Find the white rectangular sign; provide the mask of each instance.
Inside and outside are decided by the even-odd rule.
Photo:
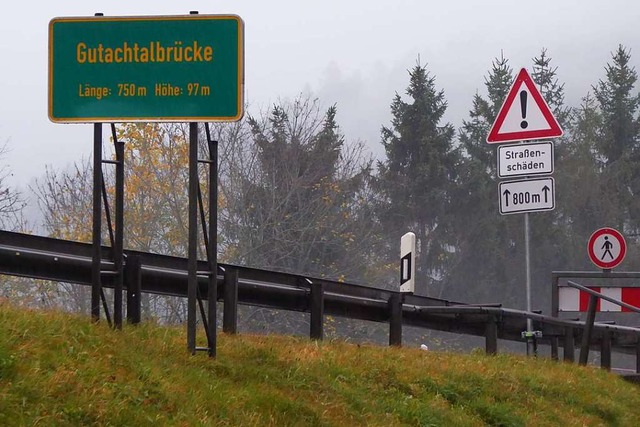
[[[555,182],[552,177],[535,179],[507,181],[499,183],[499,200],[500,212],[502,215],[526,212],[532,212],[553,210],[555,207]]]
[[[499,146],[498,151],[498,176],[501,178],[508,177],[550,174],[554,172],[554,156],[553,143],[549,141],[548,142],[525,144],[512,144]]]

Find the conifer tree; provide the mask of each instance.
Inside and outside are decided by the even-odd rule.
[[[459,132],[459,138],[463,153],[463,160],[459,167],[459,177],[455,194],[455,206],[453,218],[457,237],[455,263],[447,273],[446,280],[447,297],[468,302],[486,302],[499,292],[501,301],[509,302],[515,299],[513,286],[508,286],[518,274],[516,268],[520,247],[522,223],[513,216],[500,216],[498,211],[496,146],[486,143],[486,138],[513,81],[513,72],[506,59],[502,56],[492,61],[492,68],[485,80],[487,99],[477,93],[473,98],[472,108],[469,113],[469,120],[465,120]]]
[[[378,206],[378,213],[388,245],[389,257],[396,259],[399,239],[405,232],[412,231],[416,234],[418,251],[417,270],[418,292],[425,292],[425,286],[436,284],[449,261],[450,228],[448,215],[450,209],[452,185],[454,181],[458,154],[453,145],[454,129],[451,124],[441,124],[447,105],[443,91],[436,89],[435,78],[429,74],[425,66],[419,63],[409,72],[410,80],[406,93],[408,99],[396,94],[391,105],[392,120],[391,127],[382,127],[382,140],[387,158],[378,163],[379,173],[377,187],[381,195]],[[442,288],[431,286],[429,294],[439,294]]]
[[[621,44],[612,55],[612,62],[606,65],[605,70],[606,77],[593,87],[602,121],[595,147],[602,166],[601,179],[606,186],[609,205],[607,221],[622,232],[637,235],[639,231],[640,223],[638,216],[640,212],[640,204],[637,200],[637,196],[640,192],[640,170],[637,165],[640,158],[640,139],[638,117],[640,98],[635,88],[638,78],[636,70],[630,65],[630,53]]]
[[[638,149],[638,119],[637,115],[640,104],[640,98],[638,94],[633,94],[634,88],[638,78],[637,73],[630,63],[630,52],[620,44],[612,56],[613,62],[605,66],[606,78],[593,87],[594,93],[599,105],[603,121],[601,131],[600,140],[597,146],[599,153],[603,156],[605,163],[609,165],[619,160],[624,156],[629,155]]]
[[[539,56],[533,58],[533,71],[531,75],[547,104],[550,108],[554,116],[562,128],[566,127],[570,112],[569,108],[564,105],[564,84],[559,83],[557,75],[557,67],[551,67],[551,57],[548,56],[547,49],[543,48]]]

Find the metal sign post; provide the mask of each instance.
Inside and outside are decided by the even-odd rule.
[[[94,321],[100,320],[100,302],[102,290],[101,281],[101,240],[102,218],[102,202],[101,198],[102,176],[102,123],[94,123],[94,149],[93,176],[93,216],[92,241],[93,245],[92,252],[92,281],[91,304],[91,316]]]
[[[553,145],[550,141],[541,143],[510,145],[498,147],[498,178],[525,177],[520,180],[503,181],[499,183],[499,201],[500,213],[504,215],[524,212],[525,243],[526,311],[531,312],[530,226],[529,213],[555,209],[555,181],[552,177],[529,179],[529,176],[552,174],[554,169]],[[487,137],[487,143],[491,144],[517,142],[562,136],[563,132],[561,128],[526,69],[522,68],[513,82],[505,100],[499,111]],[[527,318],[527,331],[521,332],[527,343],[527,354],[537,354],[536,339],[541,336],[541,332],[533,330],[532,320]]]
[[[92,283],[91,314],[93,319],[99,320],[101,298],[110,323],[100,275],[115,275],[116,327],[122,323],[121,299],[123,272],[122,237],[124,163],[122,145],[116,144],[117,161],[102,161],[102,122],[189,122],[189,193],[187,345],[189,351],[207,350],[210,356],[215,356],[217,281],[216,239],[217,229],[217,144],[207,136],[211,159],[202,161],[209,164],[209,233],[207,233],[198,175],[198,122],[218,121],[223,122],[241,120],[244,110],[244,22],[237,15],[201,15],[192,10],[189,15],[171,16],[105,17],[99,12],[93,17],[53,18],[49,25],[48,110],[50,120],[57,123],[94,123],[94,165]],[[102,163],[116,163],[116,237],[112,234]],[[104,200],[114,256],[115,271],[101,271],[102,200]],[[207,247],[208,270],[198,272],[198,207],[201,212],[204,240]],[[209,347],[196,349],[196,309],[198,303]],[[198,277],[209,277],[209,311],[207,316],[200,293]]]

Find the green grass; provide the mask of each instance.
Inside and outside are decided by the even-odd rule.
[[[204,354],[187,355],[185,328],[167,328],[148,324],[113,332],[103,323],[93,325],[88,318],[59,313],[30,311],[0,304],[0,426],[110,425],[119,426],[173,425],[338,426],[471,426],[482,425],[505,426],[636,426],[640,417],[640,388],[600,369],[508,355],[461,354],[348,344],[344,342],[314,342],[304,339],[279,336],[218,335],[218,357],[213,361]]]

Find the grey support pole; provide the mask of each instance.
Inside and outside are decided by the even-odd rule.
[[[124,231],[124,142],[116,140],[115,124],[111,124],[112,131],[114,138],[116,155],[115,194],[115,234],[114,257],[114,264],[116,272],[114,287],[114,324],[117,329],[121,329],[123,321],[123,304],[124,258],[123,253]]]
[[[209,146],[210,156],[209,181],[209,216],[208,221],[209,225],[208,232],[208,258],[210,270],[208,288],[208,327],[209,333],[208,337],[209,357],[216,357],[217,347],[217,242],[217,207],[218,193],[217,189],[218,173],[218,142],[211,140],[208,126],[206,126],[207,142]]]
[[[402,346],[402,311],[404,295],[398,292],[396,293],[392,293],[388,301],[389,319],[389,324],[390,328],[389,333],[389,346]]]
[[[310,285],[310,302],[311,310],[310,317],[310,338],[316,340],[323,340],[323,329],[324,307],[324,287],[322,283],[312,282]]]
[[[498,327],[497,322],[495,316],[490,316],[487,321],[485,332],[485,348],[486,354],[493,355],[497,354],[498,348]]]
[[[101,196],[102,182],[102,123],[94,123],[94,140],[93,183],[93,206],[92,249],[92,269],[91,316],[93,321],[98,321],[100,318],[100,304],[102,288],[101,283],[101,238],[102,200]]]
[[[597,300],[598,298],[594,295],[590,295],[588,307],[587,318],[585,322],[585,326],[583,332],[580,355],[579,356],[579,364],[586,365],[588,360],[589,348],[595,319],[595,315],[597,304]]]
[[[238,284],[239,274],[237,269],[233,268],[227,268],[224,275],[224,284],[223,297],[224,301],[223,312],[223,333],[236,334],[237,332],[237,319],[238,297]]]
[[[530,313],[532,309],[531,296],[531,277],[530,254],[530,232],[529,213],[525,211],[524,216],[525,242],[525,256],[526,278],[526,311]],[[526,341],[527,355],[535,355],[534,344],[535,337],[533,333],[533,326],[532,319],[527,318]]]
[[[139,324],[141,321],[141,287],[142,277],[141,262],[139,256],[133,255],[128,257],[124,270],[124,274],[127,290],[127,321],[131,324]]]
[[[575,345],[574,332],[574,328],[570,327],[564,327],[564,342],[563,346],[564,352],[564,361],[570,362],[574,362],[575,358]]]
[[[607,370],[611,370],[611,343],[612,339],[610,331],[604,331],[601,342],[601,367]]]
[[[197,254],[198,232],[197,227],[198,205],[198,126],[196,122],[191,122],[189,125],[189,156],[188,213],[188,286],[187,292],[188,296],[187,317],[187,346],[188,350],[191,354],[195,354],[196,348],[196,318],[197,280]]]

